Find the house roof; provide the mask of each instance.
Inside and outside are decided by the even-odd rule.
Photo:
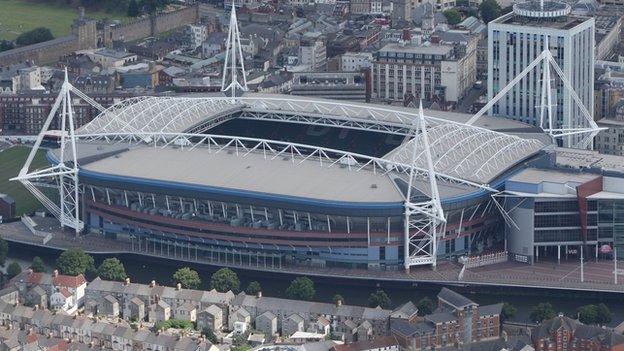
[[[76,276],[64,275],[59,274],[53,278],[53,285],[71,288],[76,288],[86,283],[86,279],[85,279],[84,275],[80,274]]]
[[[461,309],[473,305],[477,305],[475,302],[458,293],[455,292],[447,288],[443,288],[438,295],[438,299],[439,299],[457,309]]]

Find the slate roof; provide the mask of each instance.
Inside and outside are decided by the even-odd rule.
[[[443,288],[437,296],[441,300],[457,309],[461,309],[473,305],[477,305],[476,303],[466,297],[447,288]]]

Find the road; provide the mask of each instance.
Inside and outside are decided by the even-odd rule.
[[[464,113],[471,113],[474,111],[470,111],[471,105],[482,95],[486,94],[487,90],[485,86],[481,86],[483,87],[477,88],[472,87],[468,92],[463,100],[459,104],[457,111]]]

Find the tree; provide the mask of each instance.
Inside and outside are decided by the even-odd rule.
[[[24,46],[42,42],[54,39],[54,37],[49,29],[44,27],[39,27],[23,33],[16,38],[15,43],[19,46]]]
[[[13,42],[6,40],[0,40],[0,52],[10,50],[14,48],[14,46]]]
[[[517,314],[517,310],[514,306],[509,303],[505,302],[503,305],[501,312],[501,321],[506,321],[512,318]]]
[[[423,316],[428,315],[432,313],[435,307],[434,303],[430,298],[425,296],[417,303],[418,315]]]
[[[461,22],[461,15],[459,11],[455,9],[448,9],[443,12],[443,13],[447,20],[448,24],[453,25],[455,25]]]
[[[378,290],[377,292],[371,293],[368,299],[368,303],[369,307],[375,307],[379,306],[385,309],[390,307],[391,303],[391,301],[389,297],[386,293],[386,292],[382,290]]]
[[[530,318],[533,322],[540,323],[545,320],[547,320],[555,317],[556,313],[553,307],[550,303],[540,303],[533,308],[530,314]]]
[[[46,270],[45,264],[42,259],[38,256],[35,256],[32,261],[31,267],[30,268],[35,272],[45,272]]]
[[[248,284],[246,290],[245,288],[245,293],[251,295],[257,295],[262,290],[259,282],[255,281],[253,281]]]
[[[184,288],[190,289],[194,289],[198,288],[201,284],[201,280],[198,273],[188,267],[184,267],[177,270],[172,276],[173,280],[176,284],[180,284]]]
[[[138,4],[136,0],[130,0],[129,5],[128,3],[127,15],[130,17],[137,17],[139,14],[139,8]]]
[[[9,278],[12,278],[16,276],[22,272],[21,266],[16,262],[14,261],[9,264],[7,268],[7,274]]]
[[[501,8],[499,4],[498,4],[496,0],[484,0],[479,6],[479,11],[481,18],[486,24],[493,20],[497,18],[501,15]]]
[[[337,305],[340,300],[341,305],[342,304],[344,304],[344,297],[339,294],[335,294],[332,299],[333,303]]]
[[[236,273],[232,270],[228,268],[222,268],[217,271],[211,276],[211,287],[216,290],[220,292],[225,292],[229,291],[238,292],[240,288],[240,281]]]
[[[63,274],[75,276],[80,274],[84,274],[88,271],[94,270],[94,259],[88,254],[84,252],[84,250],[77,248],[72,248],[67,250],[60,255],[56,261],[56,264],[60,272]]]
[[[597,323],[602,324],[607,324],[611,322],[613,315],[609,308],[603,303],[599,303],[597,306]]]
[[[585,324],[596,324],[598,319],[598,315],[597,306],[592,304],[588,304],[580,307],[577,310],[579,321]]]
[[[120,281],[124,281],[127,277],[124,266],[121,261],[116,258],[106,258],[101,264],[98,268],[97,273],[100,278],[106,280]]]
[[[213,344],[217,344],[218,343],[218,339],[216,335],[214,334],[213,330],[207,327],[205,327],[202,329],[202,333],[206,338],[209,341]]]
[[[0,266],[4,266],[5,262],[6,264],[6,260],[8,253],[8,242],[2,238],[0,236]]]
[[[312,300],[316,292],[313,281],[307,277],[298,277],[292,281],[286,292],[287,297],[292,299],[307,300]]]

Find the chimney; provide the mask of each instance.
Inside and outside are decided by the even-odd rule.
[[[181,290],[182,286],[181,287],[181,283],[177,283],[176,286],[176,290]]]
[[[39,305],[37,304],[34,305],[34,310],[38,310],[39,309]]]
[[[81,6],[78,10],[79,10],[79,18],[80,20],[84,20],[85,16],[85,8]]]
[[[34,272],[32,269],[33,268],[29,268],[27,271],[27,274],[30,275]]]
[[[125,285],[129,285],[130,283],[130,278],[126,278],[125,281]]]
[[[150,288],[154,288],[156,285],[156,284],[155,280],[152,280],[149,285]]]
[[[336,302],[336,307],[338,307],[342,306],[343,301],[341,300],[343,299],[338,299]]]
[[[430,42],[433,44],[439,44],[440,42],[440,37],[436,35],[432,35],[430,38]]]
[[[59,273],[57,269],[55,269],[52,274],[53,277],[57,277]]]
[[[262,291],[258,291],[256,295],[257,298],[261,298],[262,296]]]

